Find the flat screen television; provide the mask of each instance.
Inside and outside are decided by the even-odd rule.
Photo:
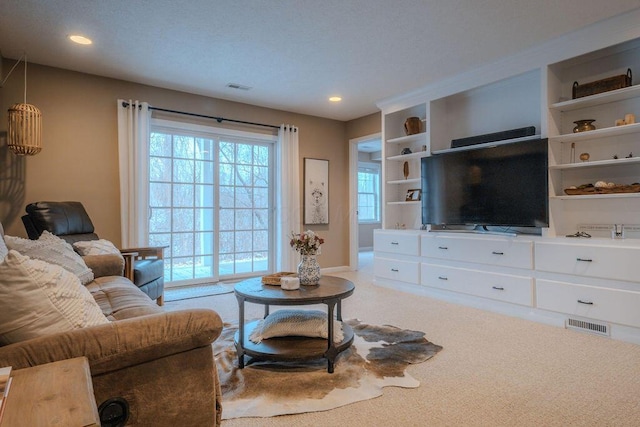
[[[484,146],[478,148],[468,147],[463,150],[450,151],[421,159],[422,215],[422,223],[446,227],[459,225],[482,227],[492,226],[511,227],[548,227],[549,222],[548,205],[548,148],[547,139],[534,139],[516,142]]]

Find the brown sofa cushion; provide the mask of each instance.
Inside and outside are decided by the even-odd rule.
[[[117,255],[88,255],[82,257],[86,264],[93,272],[95,278],[107,276],[123,276],[125,264],[123,256]]]
[[[97,278],[86,286],[102,310],[103,314],[110,320],[120,320],[152,314],[161,313],[164,311],[149,298],[150,297],[132,284],[127,278],[115,276],[108,276]]]

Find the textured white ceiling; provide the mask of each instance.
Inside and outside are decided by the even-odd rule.
[[[351,120],[377,111],[375,103],[382,99],[417,89],[438,80],[517,52],[597,21],[640,7],[639,0],[245,0],[0,0],[0,51],[5,57],[17,58],[25,51],[31,62],[262,106],[341,120]],[[65,37],[72,33],[81,33],[93,39],[94,44],[87,47],[72,44]],[[229,82],[253,87],[248,92],[226,87]],[[329,103],[327,98],[335,93],[344,99],[340,104]]]

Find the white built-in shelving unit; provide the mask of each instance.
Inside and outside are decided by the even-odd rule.
[[[549,138],[549,189],[550,225],[541,232],[547,236],[560,236],[574,232],[581,223],[611,224],[616,223],[637,223],[640,216],[640,198],[638,193],[598,194],[582,196],[568,196],[564,190],[570,187],[600,181],[629,184],[640,181],[640,84],[577,99],[571,99],[573,82],[586,83],[615,75],[626,74],[628,67],[640,75],[640,37],[628,38],[632,32],[612,29],[608,30],[611,43],[607,45],[602,37],[593,42],[589,35],[579,42],[571,38],[557,40],[545,46],[487,66],[427,88],[422,93],[416,92],[381,102],[384,142],[383,157],[384,197],[383,228],[421,229],[421,203],[405,202],[406,191],[420,188],[420,158],[434,154],[470,149],[469,147],[451,148],[451,140],[530,126],[536,127],[536,136],[498,142],[508,143],[529,138]],[[406,136],[403,125],[406,119],[414,116],[423,119],[422,133]],[[597,130],[573,133],[574,121],[593,118]],[[615,126],[616,119],[622,119],[627,113],[636,114],[638,123]],[[579,158],[581,153],[589,153],[589,160],[583,163]],[[404,179],[403,170],[406,161],[409,169],[408,179]],[[630,25],[632,17],[623,17],[624,25]],[[410,148],[411,154],[400,154],[404,148]]]
[[[560,326],[585,327],[602,334],[640,344],[640,272],[637,261],[640,256],[640,193],[568,195],[565,191],[568,187],[601,181],[625,184],[640,182],[640,84],[572,100],[573,82],[583,84],[626,73],[628,68],[640,79],[640,8],[630,12],[590,26],[503,60],[436,83],[418,91],[381,101],[383,143],[383,229],[374,232],[374,281],[380,285]],[[423,157],[445,152],[472,149],[467,147],[451,148],[451,140],[529,126],[536,127],[536,138],[548,138],[549,226],[541,228],[539,235],[500,236],[422,229],[420,201],[406,201],[407,191],[421,187],[420,162]],[[403,125],[406,119],[416,116],[423,120],[423,130],[417,135],[405,135]],[[574,133],[575,120],[595,119],[596,130]],[[618,239],[609,231],[613,224],[624,224],[629,231],[625,239]],[[616,126],[616,122],[627,114],[634,114],[639,123]],[[570,237],[577,231],[585,228],[595,235],[590,239]],[[580,153],[589,153],[588,161],[580,161]],[[410,171],[405,180],[403,171],[405,161]],[[408,147],[412,154],[400,154]]]
[[[545,67],[547,76],[548,112],[550,211],[551,220],[550,235],[555,236],[571,233],[582,223],[609,224],[637,223],[640,212],[640,193],[626,193],[579,195],[567,195],[564,190],[570,187],[600,181],[627,184],[640,182],[640,123],[616,126],[615,122],[630,113],[640,118],[640,84],[571,100],[573,82],[585,83],[612,76],[626,74],[628,68],[640,71],[640,39],[632,39],[580,55],[552,63]],[[593,119],[596,130],[574,133],[575,120]],[[580,153],[589,153],[589,161],[580,160]]]
[[[411,190],[421,189],[421,181],[420,158],[430,155],[427,149],[429,145],[428,134],[425,130],[425,125],[423,121],[419,134],[406,135],[404,125],[407,118],[416,117],[424,121],[427,113],[425,104],[419,104],[385,116],[383,125],[385,128],[383,150],[383,197],[385,201],[383,208],[383,228],[419,228],[421,220],[420,207],[420,201],[407,201],[407,193]],[[408,170],[408,176],[404,177],[405,163]],[[401,154],[406,149],[411,150],[410,154]]]

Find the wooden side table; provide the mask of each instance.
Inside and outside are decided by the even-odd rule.
[[[0,427],[39,427],[43,426],[70,427],[100,426],[99,417],[94,395],[88,361],[86,357],[79,357],[23,369],[14,370],[11,375],[13,377]]]

